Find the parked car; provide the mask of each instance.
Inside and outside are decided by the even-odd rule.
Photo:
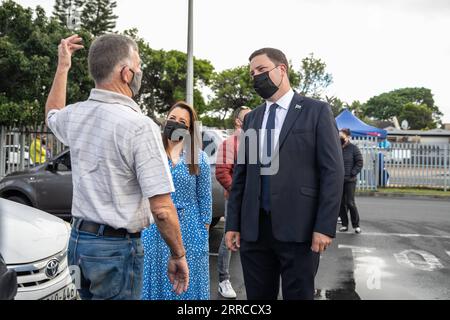
[[[67,259],[67,249],[70,233],[70,225],[66,222],[45,212],[4,199],[0,199],[0,252],[8,269],[16,273],[18,286],[15,300],[71,300],[77,298],[77,291],[70,274]]]
[[[68,221],[71,217],[72,195],[72,177],[71,168],[70,151],[66,150],[52,160],[47,163],[22,172],[17,172],[7,175],[4,179],[0,181],[0,197],[39,209],[55,215]],[[216,224],[224,214],[224,201],[223,190],[221,186],[215,178],[215,160],[218,147],[226,136],[226,132],[219,130],[208,130],[203,132],[203,146],[205,151],[210,159],[213,191],[213,216],[212,227]]]

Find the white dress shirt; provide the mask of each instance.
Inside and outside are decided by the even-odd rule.
[[[294,92],[291,88],[288,92],[277,101],[273,102],[266,100],[266,107],[264,116],[262,126],[260,137],[260,154],[263,159],[263,153],[266,130],[265,130],[269,115],[270,111],[270,106],[275,103],[280,106],[276,109],[275,124],[274,137],[274,141],[273,145],[276,149],[279,139],[280,133],[287,115],[289,108],[294,96]]]

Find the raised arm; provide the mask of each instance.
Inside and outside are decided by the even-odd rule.
[[[46,103],[45,114],[45,119],[47,119],[48,111],[55,109],[59,110],[64,108],[66,104],[66,93],[68,73],[71,67],[71,58],[74,52],[84,48],[80,43],[82,42],[82,38],[77,35],[73,35],[70,37],[62,40],[58,48],[58,64],[52,87],[50,92]]]

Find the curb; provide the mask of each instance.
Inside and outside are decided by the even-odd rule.
[[[389,193],[367,192],[362,192],[358,193],[357,191],[356,196],[363,197],[389,198],[400,199],[421,200],[434,200],[449,201],[450,203],[450,195],[448,196],[436,195],[421,195],[417,194]]]

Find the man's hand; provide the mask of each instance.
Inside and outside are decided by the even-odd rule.
[[[173,291],[179,295],[187,291],[189,283],[189,271],[187,261],[185,255],[181,258],[171,257],[168,264],[168,276],[170,281],[173,286]]]
[[[329,237],[325,235],[315,232],[313,235],[311,251],[322,254],[332,242],[332,238]]]
[[[71,66],[71,60],[73,53],[79,50],[84,48],[84,46],[80,44],[82,42],[82,38],[75,34],[70,37],[63,39],[58,47],[58,69],[62,71],[68,71]]]
[[[66,99],[67,81],[69,70],[71,66],[71,58],[74,52],[84,48],[81,44],[82,40],[78,35],[74,35],[68,38],[63,39],[58,47],[58,65],[53,84],[46,102],[45,117],[47,123],[47,116],[49,111],[55,109],[60,110],[64,108],[66,104]]]
[[[226,233],[225,238],[227,248],[232,251],[235,252],[240,248],[240,234],[241,233],[237,232],[230,231]]]

